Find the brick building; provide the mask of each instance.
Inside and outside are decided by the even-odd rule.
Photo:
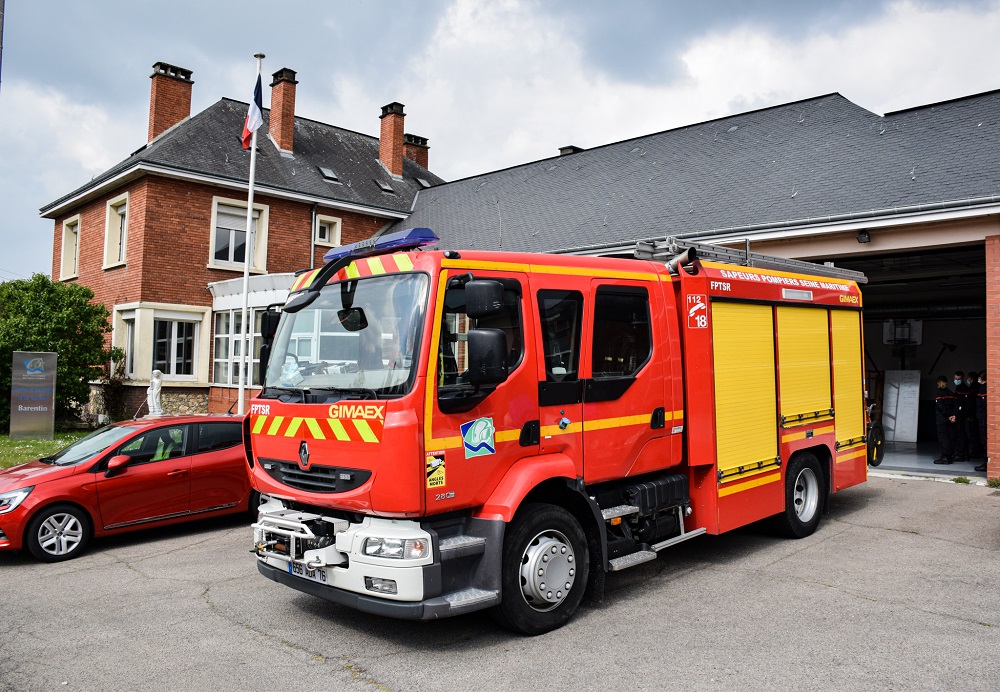
[[[134,383],[137,403],[144,397],[152,369],[163,372],[165,410],[228,410],[237,395],[244,252],[251,252],[250,306],[254,309],[254,333],[259,333],[259,309],[285,298],[294,271],[318,265],[330,247],[366,238],[408,215],[418,191],[443,182],[428,170],[427,139],[404,133],[404,105],[392,102],[382,109],[379,138],[295,116],[296,73],[286,67],[272,74],[270,109],[265,109],[258,139],[253,223],[247,239],[246,206],[250,152],[242,149],[239,138],[249,104],[224,98],[198,114],[191,116],[192,71],[160,62],[152,66],[148,142],[123,161],[76,190],[40,209],[43,217],[54,220],[53,279],[87,285],[113,315],[112,344],[126,350],[125,372]],[[259,363],[253,359],[253,384],[259,383]]]

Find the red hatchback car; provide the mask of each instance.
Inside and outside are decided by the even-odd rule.
[[[232,513],[244,512],[260,503],[252,489],[242,441],[242,419],[234,416],[188,416],[151,417],[107,426],[79,440],[54,455],[0,470],[0,550],[28,549],[38,560],[53,562],[74,558],[83,552],[90,538]]]

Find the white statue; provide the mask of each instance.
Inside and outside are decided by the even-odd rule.
[[[162,373],[158,370],[153,370],[151,374],[150,384],[147,390],[147,403],[149,415],[154,416],[163,415],[161,404]]]

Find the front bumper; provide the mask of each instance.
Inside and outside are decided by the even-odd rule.
[[[308,594],[367,613],[404,619],[425,620],[446,617],[489,607],[499,602],[498,546],[502,543],[502,523],[471,519],[457,524],[452,520],[447,527],[437,526],[448,534],[443,538],[432,526],[411,521],[365,517],[359,524],[311,513],[286,510],[276,504],[263,506],[254,530],[254,548],[260,573],[272,580]],[[369,556],[362,553],[365,540],[369,537],[426,539],[432,547],[424,558],[404,560]],[[392,580],[397,592],[388,593],[371,588],[373,580],[382,583]]]

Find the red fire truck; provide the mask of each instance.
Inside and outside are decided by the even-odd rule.
[[[281,312],[264,315],[266,382],[244,423],[246,452],[255,486],[265,498],[253,530],[258,569],[265,577],[310,594],[371,613],[410,619],[439,618],[489,608],[503,625],[533,635],[559,627],[572,616],[587,589],[599,594],[605,574],[655,559],[660,550],[703,534],[719,534],[768,517],[790,536],[803,538],[817,529],[829,494],[867,480],[867,454],[860,273],[675,240],[639,245],[637,259],[419,249],[438,240],[428,229],[416,229],[332,250],[324,267],[298,274]]]

